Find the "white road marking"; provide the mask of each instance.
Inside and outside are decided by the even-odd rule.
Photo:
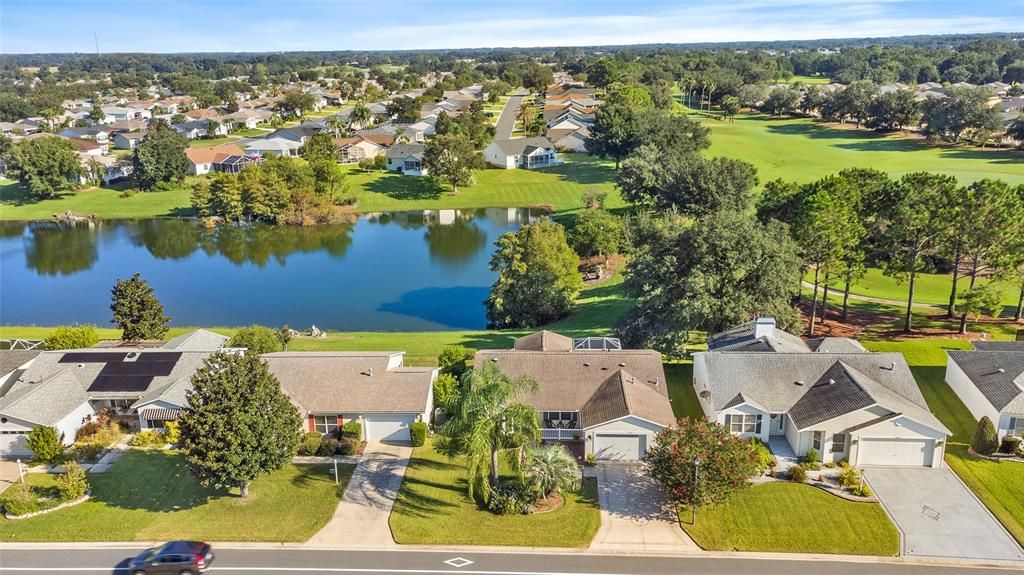
[[[442,562],[454,567],[459,568],[465,567],[474,563],[473,561],[466,559],[462,557],[456,557]]]

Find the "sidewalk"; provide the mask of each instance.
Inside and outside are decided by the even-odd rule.
[[[369,444],[366,448],[362,457],[354,471],[333,517],[308,543],[315,545],[342,545],[377,548],[378,549],[396,547],[389,526],[389,517],[403,479],[412,451],[412,447],[384,444]]]

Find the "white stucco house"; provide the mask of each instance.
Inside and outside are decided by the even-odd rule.
[[[561,163],[554,145],[546,137],[539,137],[518,138],[492,141],[484,150],[483,155],[486,162],[490,164],[504,169],[525,168],[529,169],[553,166]]]
[[[386,154],[387,162],[387,170],[413,176],[423,176],[427,175],[427,168],[423,165],[423,161],[425,146],[421,144],[396,144],[387,150]]]
[[[1007,436],[1024,437],[1024,342],[974,342],[974,350],[947,351],[948,358],[945,376],[945,380],[977,420],[987,416],[993,423],[1000,438]]]
[[[367,441],[406,443],[411,441],[410,426],[417,421],[429,422],[433,405],[432,385],[440,370],[434,367],[404,367],[404,352],[276,352],[260,356],[280,382],[283,391],[299,410],[304,420],[304,431],[334,434],[347,422],[354,421],[361,423],[363,439]]]
[[[481,350],[476,353],[474,365],[477,369],[489,364],[496,365],[504,374],[513,378],[528,376],[538,381],[539,389],[518,399],[536,409],[541,423],[542,439],[548,442],[571,442],[582,445],[584,452],[602,460],[640,460],[658,433],[674,425],[675,420],[669,400],[666,381],[660,353],[652,350],[623,350],[618,340],[610,338],[584,338],[576,340],[548,331],[541,331],[517,339],[513,348],[505,350]]]
[[[735,435],[746,438],[755,437],[766,443],[779,458],[793,458],[805,455],[813,447],[824,461],[846,461],[857,466],[889,466],[942,467],[946,440],[951,433],[930,411],[902,354],[868,352],[856,341],[843,338],[821,338],[805,342],[776,328],[773,318],[763,318],[709,338],[709,352],[694,354],[694,388],[706,418],[728,427]]]

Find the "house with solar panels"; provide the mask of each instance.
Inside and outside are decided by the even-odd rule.
[[[228,338],[205,330],[197,330],[171,340],[157,348],[118,347],[40,352],[0,393],[0,455],[7,457],[30,457],[32,453],[27,446],[27,433],[40,425],[54,427],[68,445],[74,442],[75,433],[87,418],[103,408],[109,408],[118,414],[138,417],[141,429],[163,428],[166,421],[174,420],[185,403],[185,394],[190,387],[192,376],[210,355],[223,348]]]

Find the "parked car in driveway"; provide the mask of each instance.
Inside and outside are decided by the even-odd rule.
[[[206,570],[212,564],[214,557],[211,547],[208,543],[193,541],[172,541],[161,546],[146,549],[130,561],[129,571],[134,575],[198,575]]]

